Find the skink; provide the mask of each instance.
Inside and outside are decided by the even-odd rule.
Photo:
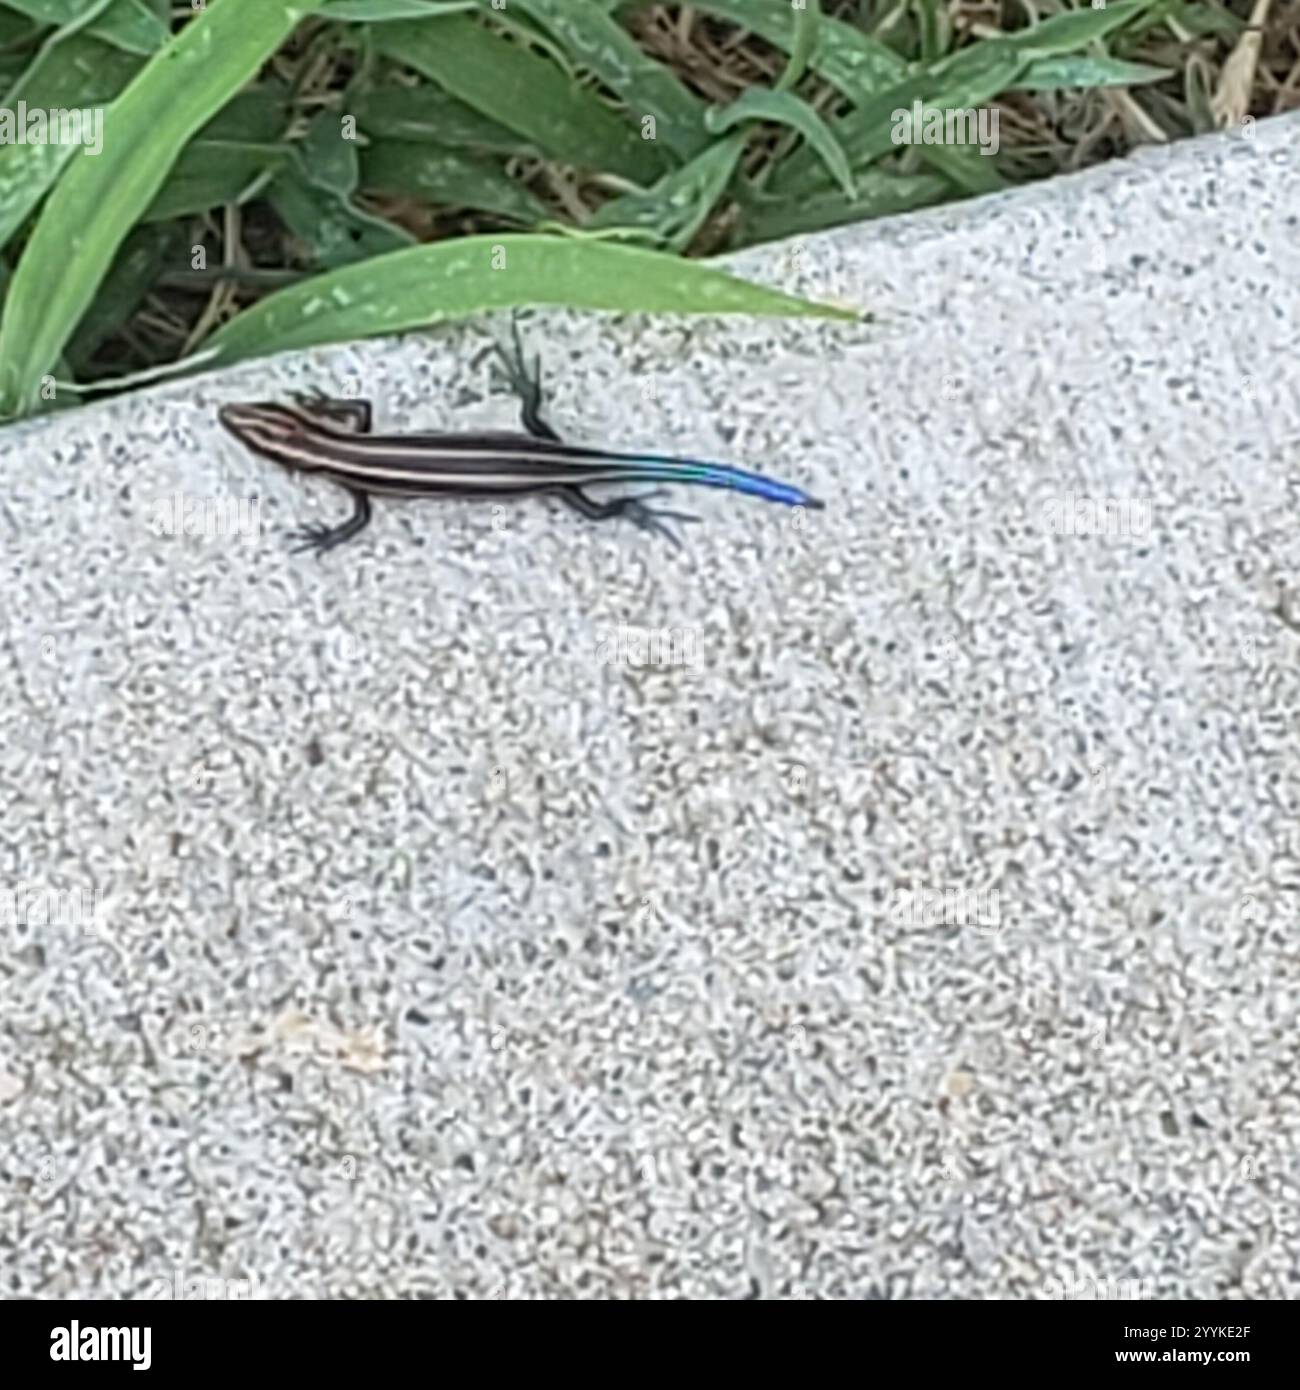
[[[565,444],[541,416],[540,366],[537,358],[531,374],[526,370],[516,327],[513,355],[501,351],[511,383],[522,399],[522,421],[527,433],[373,435],[370,402],[319,396],[294,396],[295,405],[268,402],[229,404],[218,410],[222,426],[249,448],[289,469],[320,475],[346,488],[353,498],[353,515],[339,526],[311,525],[296,530],[297,550],[314,550],[319,556],[358,535],[371,520],[370,495],[496,498],[532,494],[552,494],[592,521],[622,518],[680,544],[664,521],[698,521],[697,517],[644,505],[663,491],[598,501],[585,492],[592,484],[681,483],[727,489],[795,507],[822,509],[824,504],[795,486],[727,465],[667,457],[629,454]]]

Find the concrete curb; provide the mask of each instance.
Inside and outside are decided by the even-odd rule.
[[[358,381],[394,427],[513,423],[513,403],[487,391],[486,326],[278,358],[8,432],[1,836],[13,896],[0,1016],[0,1110],[12,1182],[0,1215],[10,1296],[166,1297],[183,1288],[268,1296],[1296,1298],[1296,1222],[1295,718],[1300,701],[1294,389],[1300,294],[1298,118],[1292,116],[999,197],[745,253],[735,267],[769,283],[877,308],[878,325],[531,317],[553,386],[552,417],[570,436],[727,458],[806,484],[830,506],[816,517],[707,493],[686,558],[629,529],[589,526],[549,505],[383,504],[371,533],[321,564],[288,554],[279,530],[347,504],[242,454],[218,431],[217,402]],[[258,493],[264,536],[158,536],[165,500]]]

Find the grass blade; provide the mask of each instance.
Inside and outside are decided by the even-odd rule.
[[[494,214],[513,223],[530,226],[550,217],[549,209],[526,188],[505,174],[493,161],[432,144],[380,140],[361,153],[361,182],[366,189],[425,200],[443,206],[472,208]]]
[[[522,234],[470,237],[402,251],[322,276],[270,295],[216,332],[204,345],[219,350],[217,365],[280,351],[420,328],[484,311],[536,304],[552,304],[620,312],[737,313],[858,319],[858,313],[801,299],[740,280],[720,270],[653,251],[598,241]]]
[[[625,194],[604,205],[586,224],[589,230],[616,228],[635,229],[666,249],[682,253],[688,247],[727,189],[738,165],[746,143],[745,134],[738,134],[713,144],[693,160],[667,176],[647,190]]]
[[[84,34],[78,34],[46,50],[24,72],[0,105],[15,111],[20,100],[30,108],[82,108],[102,105],[116,97],[139,71],[141,61]],[[0,144],[0,248],[7,244],[77,153],[75,144]]]
[[[941,202],[952,196],[952,184],[939,174],[896,175],[869,169],[857,175],[855,196],[848,198],[835,190],[797,199],[768,199],[758,196],[747,202],[734,236],[737,244],[746,246],[791,236],[822,231],[836,226],[913,210]]]
[[[824,16],[812,29],[812,51],[808,61],[810,68],[859,108],[908,78],[912,66],[886,45],[837,20]],[[804,30],[800,12],[786,0],[696,0],[694,8],[759,34],[766,41],[792,55],[797,51]],[[968,193],[992,192],[1006,186],[988,159],[982,158],[974,151],[952,146],[930,145],[917,148],[921,158]],[[592,0],[607,9],[614,9],[620,0]]]
[[[554,63],[470,19],[456,15],[441,19],[380,25],[372,36],[376,49],[385,56],[409,66],[482,115],[515,131],[548,157],[573,165],[614,173],[638,185],[648,184],[666,172],[665,162],[653,142],[644,141],[591,92],[573,85],[568,76]]]
[[[129,53],[147,57],[163,48],[170,38],[168,27],[142,0],[3,0],[6,5],[42,25],[61,29],[84,24],[88,35]]]
[[[577,67],[590,72],[621,97],[627,109],[638,114],[644,129],[653,129],[653,139],[661,141],[680,161],[692,158],[710,143],[705,126],[705,104],[692,94],[666,66],[648,55],[623,27],[594,6],[570,0],[511,0],[511,10],[520,10],[556,40],[564,53]]]
[[[83,376],[93,360],[95,352],[106,339],[124,326],[155,284],[159,268],[180,252],[186,240],[181,227],[173,226],[138,227],[121,247],[90,310],[82,319],[68,346],[66,355],[69,368],[78,377]]]
[[[424,19],[435,15],[471,12],[478,8],[477,0],[445,0],[440,4],[435,0],[325,0],[319,11],[321,18],[326,19],[369,23],[411,19]]]
[[[962,51],[960,65],[949,58],[935,68],[918,70],[916,74],[831,126],[856,169],[897,149],[893,137],[893,112],[910,111],[917,100],[926,108],[975,109],[1013,86],[1030,60],[1005,42],[989,40]],[[771,181],[770,192],[790,197],[814,191],[822,173],[815,155],[805,148],[790,158]],[[917,144],[921,152],[941,146]]]
[[[189,145],[169,174],[166,183],[141,217],[141,223],[152,224],[201,214],[225,204],[239,203],[262,175],[272,172],[291,158],[291,150],[285,145],[198,139]]]
[[[416,88],[389,85],[359,94],[352,100],[350,109],[364,133],[374,139],[384,138],[407,142],[427,141],[440,147],[490,152],[509,156],[520,155],[536,158],[540,153],[535,146],[512,130],[485,116],[446,93],[426,84]]]
[[[314,6],[315,0],[211,0],[141,72],[104,114],[104,149],[97,157],[81,151],[74,156],[48,199],[13,276],[0,329],[0,414],[9,415],[31,410],[40,396],[41,380],[57,360],[127,236],[158,193],[185,144],[258,70]]]
[[[779,93],[792,90],[802,78],[807,70],[815,47],[817,26],[822,22],[820,0],[813,0],[797,10],[793,44],[787,67],[773,89]]]
[[[748,88],[729,107],[709,113],[708,126],[714,132],[727,131],[742,121],[753,120],[768,121],[785,125],[797,131],[821,160],[846,197],[852,199],[855,193],[853,176],[848,157],[828,125],[812,107],[792,93]]]
[[[1070,88],[1093,88],[1140,85],[1164,80],[1174,75],[1171,70],[1142,63],[1080,54],[1071,56],[1045,58],[1033,61],[1016,82],[1016,91],[1049,91]]]
[[[313,268],[332,269],[383,256],[415,244],[415,238],[408,232],[383,219],[372,216],[353,206],[348,196],[312,182],[300,159],[288,162],[265,194],[276,214],[307,251],[307,260]]]

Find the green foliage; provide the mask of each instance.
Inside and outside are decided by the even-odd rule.
[[[1216,11],[1181,0],[1119,0],[1102,8],[1066,8],[1014,33],[962,40],[949,7],[927,0],[868,6],[777,0],[694,0],[691,22],[716,40],[741,30],[768,55],[769,82],[707,81],[646,39],[647,0],[386,0],[211,0],[198,12],[160,0],[0,0],[0,109],[101,111],[102,150],[40,142],[0,143],[0,418],[41,410],[49,375],[90,382],[213,346],[218,362],[357,335],[407,330],[495,307],[543,302],[625,311],[793,313],[834,311],[740,282],[687,258],[1002,188],[1017,165],[964,144],[899,140],[898,114],[987,106],[1010,92],[1052,93],[1182,80],[1150,57],[1170,53],[1170,32],[1217,37]],[[176,292],[178,280],[192,295],[174,302],[202,326],[144,351],[130,324],[149,298]],[[273,278],[285,287],[236,313],[236,297]]]

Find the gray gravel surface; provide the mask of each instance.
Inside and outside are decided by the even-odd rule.
[[[874,309],[873,325],[525,315],[550,379],[552,419],[569,438],[727,458],[803,484],[830,504],[817,515],[699,490],[686,554],[627,527],[591,525],[552,504],[380,503],[370,532],[322,562],[288,553],[287,528],[347,513],[343,496],[244,454],[215,424],[217,404],[312,386],[372,396],[393,428],[513,425],[516,407],[488,379],[494,323],[283,357],[5,432],[0,848],[8,892],[0,970],[0,1279],[10,1295],[342,1297],[1297,1297],[1296,1218],[1300,642],[1296,352],[1300,307],[1300,122],[1291,117],[992,199],[746,253],[735,267],[768,283]],[[176,497],[194,507],[195,534],[159,534]]]

